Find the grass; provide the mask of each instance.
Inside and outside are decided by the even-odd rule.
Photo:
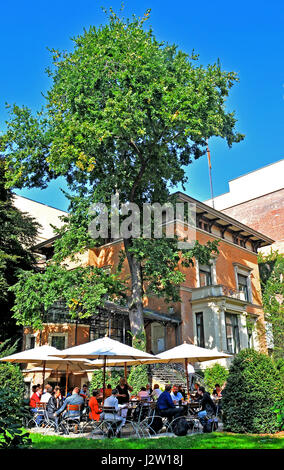
[[[183,437],[162,437],[154,439],[106,439],[102,440],[82,438],[66,438],[58,436],[44,436],[40,434],[31,433],[31,437],[33,445],[33,449],[284,449],[284,437],[266,436],[246,434],[219,433],[217,432],[208,434],[200,434]]]

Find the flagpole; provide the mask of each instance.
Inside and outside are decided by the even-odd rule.
[[[210,152],[208,144],[208,139],[206,139],[207,147],[208,164],[209,170],[209,174],[210,184],[211,194],[212,206],[214,209],[214,204],[213,187],[212,180],[211,165],[211,161]]]

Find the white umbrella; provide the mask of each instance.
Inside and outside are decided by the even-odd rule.
[[[214,350],[203,348],[184,342],[184,343],[171,349],[159,354],[159,362],[166,363],[176,362],[180,362],[184,363],[187,381],[187,386],[188,394],[189,396],[189,381],[187,365],[188,365],[188,361],[193,362],[203,362],[205,361],[223,358],[228,358],[232,357],[231,355]]]
[[[83,371],[94,366],[91,362],[83,359],[76,359],[72,360],[68,359],[63,359],[57,355],[62,352],[61,351],[51,346],[46,345],[38,347],[30,349],[8,356],[1,358],[0,361],[4,361],[14,363],[30,363],[36,365],[42,365],[43,378],[42,383],[42,388],[44,391],[44,381],[46,369],[46,364],[54,370],[62,370],[66,371],[66,391],[67,393],[68,378],[69,372],[78,371]]]
[[[103,399],[104,401],[105,383],[105,372],[107,361],[107,359],[122,359],[121,363],[130,360],[144,359],[155,360],[155,356],[129,346],[107,337],[105,337],[90,342],[60,351],[59,356],[65,358],[103,359],[103,363],[102,366],[104,371],[103,374]]]

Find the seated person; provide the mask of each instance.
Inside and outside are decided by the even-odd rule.
[[[222,390],[219,384],[215,384],[215,389],[213,391],[212,395],[215,397],[222,397]]]
[[[196,401],[200,401],[202,398],[200,394],[198,392],[200,385],[200,384],[196,382],[194,385],[194,393],[193,391],[194,396],[194,400]]]
[[[149,393],[146,389],[145,387],[141,387],[141,389],[138,393],[138,396],[139,400],[148,401],[150,401],[150,397]]]
[[[154,387],[154,389],[151,395],[154,399],[158,399],[162,392],[160,389],[158,384],[155,384]]]
[[[201,397],[200,404],[201,402],[201,411],[198,412],[198,417],[203,427],[206,421],[206,417],[216,413],[216,407],[210,396],[211,395],[207,392],[206,392],[204,387],[199,387],[198,393]]]
[[[100,395],[100,392],[97,390],[93,390],[92,395],[92,396],[89,401],[89,409],[90,407],[89,418],[92,420],[99,421],[100,417],[101,409],[100,411],[99,405],[97,400]]]
[[[43,419],[43,411],[40,409],[38,407],[41,400],[42,390],[40,386],[35,384],[32,388],[32,392],[33,392],[30,398],[29,407],[30,405],[30,411],[35,414],[36,414],[36,424],[39,425]]]
[[[89,391],[86,384],[85,383],[82,387],[82,389],[80,391],[80,395],[85,399],[89,398],[90,394],[89,395]]]
[[[54,392],[49,399],[46,406],[46,410],[49,418],[55,421],[56,427],[58,424],[58,419],[57,415],[55,418],[54,414],[56,411],[60,409],[63,404],[63,398],[61,394],[61,391],[59,386],[54,387]]]
[[[77,405],[81,406],[79,411],[75,410],[69,410],[68,414],[68,418],[69,417],[77,418],[81,416],[81,411],[84,403],[84,399],[79,395],[79,387],[74,387],[72,394],[72,395],[67,397],[64,401],[63,405],[56,411],[55,412],[53,416],[55,417],[59,416],[64,410],[63,418],[67,415],[67,405]]]
[[[112,391],[112,395],[105,400],[104,405],[106,407],[111,407],[115,408],[115,412],[110,412],[104,411],[101,415],[101,419],[109,421],[114,423],[118,425],[115,432],[117,436],[119,433],[121,428],[125,421],[118,413],[119,413],[118,395],[118,391],[117,389],[113,389]]]
[[[178,392],[182,394],[180,395],[182,395],[184,400],[186,400],[186,394],[182,386],[180,386],[182,385],[178,386]]]
[[[174,404],[179,404],[179,403],[183,398],[182,394],[178,391],[178,386],[176,385],[174,385],[172,389],[171,396],[172,399]]]
[[[150,396],[151,394],[153,391],[153,390],[150,385],[151,384],[147,384],[146,386],[146,390],[149,394]]]
[[[112,389],[111,384],[108,384],[106,389],[105,390],[105,398],[109,398],[107,397],[111,396],[112,392]]]
[[[157,405],[158,413],[162,416],[163,416],[167,417],[170,422],[173,418],[180,417],[183,413],[183,409],[181,407],[177,407],[175,406],[171,397],[170,390],[171,392],[171,385],[166,385],[165,387],[165,391],[161,393],[157,401]]]
[[[51,398],[53,389],[51,385],[49,384],[47,384],[44,389],[44,392],[41,397],[41,402],[44,403],[48,403],[49,399]]]

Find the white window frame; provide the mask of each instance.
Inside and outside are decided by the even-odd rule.
[[[211,284],[209,285],[215,285],[217,284],[216,267],[216,260],[217,259],[213,258],[209,261],[209,264],[207,265],[203,265],[199,264],[198,260],[196,260],[196,276],[197,286],[198,288],[201,287],[200,284],[200,269],[201,271],[203,267],[204,269],[202,270],[208,270],[206,271],[210,272],[211,280]],[[208,269],[209,266],[209,271]]]
[[[27,350],[31,349],[31,338],[35,338],[35,346],[36,348],[36,343],[37,333],[29,333],[25,335],[25,350]]]
[[[247,282],[247,286],[248,298],[247,302],[252,303],[253,303],[252,293],[251,276],[252,269],[249,268],[245,266],[239,265],[236,263],[234,263],[235,277],[236,287],[239,292],[239,286],[238,275],[240,275],[246,277]]]

